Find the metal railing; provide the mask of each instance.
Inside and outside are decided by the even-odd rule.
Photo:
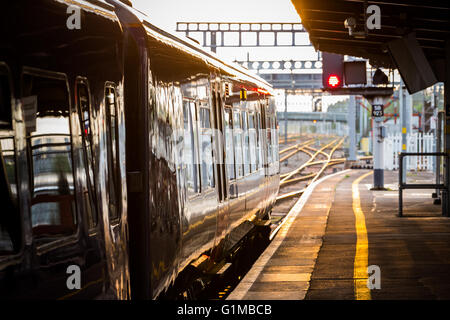
[[[401,152],[399,155],[399,211],[398,213],[401,218],[403,215],[403,189],[431,189],[442,190],[442,199],[441,203],[442,207],[442,216],[448,216],[448,205],[447,205],[449,190],[448,179],[444,176],[444,183],[428,184],[407,184],[403,179],[403,171],[404,169],[403,158],[409,156],[424,156],[445,157],[445,166],[444,173],[449,167],[449,155],[445,153],[438,152],[432,153],[428,153],[420,152],[416,153],[406,152],[407,153]],[[440,175],[440,172],[436,172],[436,175]]]

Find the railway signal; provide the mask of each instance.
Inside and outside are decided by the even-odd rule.
[[[331,53],[323,52],[322,55],[322,77],[323,87],[326,89],[336,89],[342,87],[343,83],[344,67],[344,63],[343,56],[341,55]]]
[[[336,54],[323,52],[322,55],[323,62],[322,71],[322,76],[323,88],[326,90],[335,90],[341,88],[349,88],[348,85],[357,85],[364,86],[367,84],[366,65],[366,61],[362,60],[344,61],[344,56]]]

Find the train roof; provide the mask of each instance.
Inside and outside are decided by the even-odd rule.
[[[202,59],[207,63],[219,69],[233,77],[252,83],[254,83],[267,90],[272,90],[272,86],[263,79],[251,73],[246,69],[235,63],[225,61],[213,52],[208,52],[197,43],[189,38],[182,38],[175,34],[164,30],[154,25],[144,18],[142,22],[149,34],[170,45],[187,52],[192,55],[194,55]]]

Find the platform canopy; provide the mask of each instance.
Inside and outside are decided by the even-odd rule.
[[[443,76],[445,53],[445,41],[450,38],[450,0],[404,0],[382,1],[347,0],[292,0],[305,28],[309,33],[311,42],[317,50],[366,58],[373,65],[383,67],[396,67],[388,47],[388,43],[396,39],[400,39],[413,32],[423,53],[433,69],[438,79],[442,82]],[[366,30],[366,19],[371,14],[365,14],[367,6],[375,5],[379,7],[381,15],[381,29]],[[356,22],[355,34],[350,37],[348,28],[344,26],[344,21],[352,16]]]

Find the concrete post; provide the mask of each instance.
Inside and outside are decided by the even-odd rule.
[[[399,97],[400,120],[401,124],[402,131],[402,152],[406,152],[407,150],[407,128],[406,121],[407,115],[406,106],[403,87],[403,80],[400,80]],[[406,181],[406,173],[407,169],[406,162],[406,157],[404,157],[402,163],[403,167],[402,182],[405,183]]]
[[[356,121],[356,105],[355,96],[350,94],[349,103],[347,117],[348,128],[349,146],[349,153],[348,160],[351,161],[356,161],[356,127],[355,129]]]
[[[436,136],[436,148],[435,152],[438,152],[436,153],[442,152],[442,140],[441,142],[442,134],[442,125],[444,117],[444,112],[437,112]],[[436,157],[435,163],[436,185],[440,184],[441,162],[441,157]],[[433,198],[439,198],[440,196],[440,190],[436,189],[436,191],[434,195],[433,193]],[[435,204],[439,203],[440,199],[436,199]]]
[[[287,116],[287,107],[288,103],[287,98],[287,90],[284,90],[285,98],[285,103],[284,120],[285,125],[284,132],[285,143],[287,143],[287,129],[288,131],[287,124],[288,123]]]
[[[384,138],[383,117],[374,117],[373,138],[373,166],[374,170],[373,181],[373,190],[384,190]],[[383,97],[375,97],[373,100],[372,105],[383,105]]]
[[[364,137],[367,126],[367,115],[366,113],[367,111],[363,106],[364,101],[361,97],[360,101],[362,125],[361,128],[361,137]]]

